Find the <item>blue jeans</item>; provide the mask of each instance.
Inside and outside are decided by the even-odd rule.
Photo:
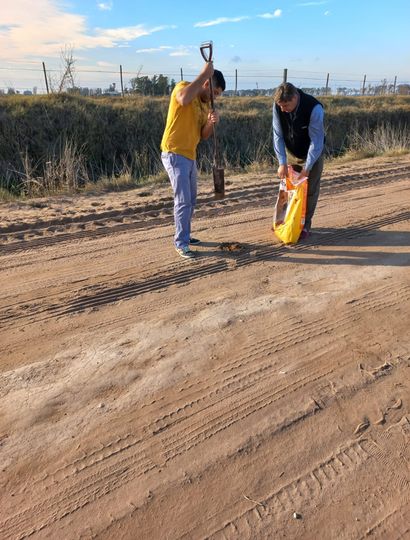
[[[162,162],[168,174],[174,194],[175,245],[178,248],[183,248],[189,246],[191,227],[191,221],[196,202],[197,194],[197,171],[196,162],[181,155],[169,152],[162,152],[161,156]]]

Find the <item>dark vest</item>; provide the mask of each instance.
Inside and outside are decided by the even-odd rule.
[[[321,103],[311,95],[305,94],[302,90],[298,89],[300,100],[296,112],[290,113],[282,112],[279,106],[275,105],[280,121],[286,147],[293,155],[300,159],[306,159],[311,140],[310,139],[308,131],[311,113],[314,107],[319,104],[323,107]]]

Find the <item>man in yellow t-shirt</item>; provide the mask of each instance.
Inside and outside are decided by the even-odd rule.
[[[200,244],[199,240],[191,238],[191,221],[196,202],[197,186],[196,149],[201,139],[208,139],[213,130],[213,125],[219,122],[219,115],[217,111],[209,109],[210,95],[209,79],[212,77],[214,99],[221,95],[225,88],[225,81],[221,72],[213,68],[212,62],[208,62],[194,81],[190,83],[182,81],[176,85],[171,95],[166,125],[161,144],[161,158],[170,180],[174,194],[175,246],[177,253],[182,257],[192,259],[196,254],[189,248],[190,244]]]

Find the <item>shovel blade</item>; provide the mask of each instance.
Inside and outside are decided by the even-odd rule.
[[[225,192],[224,169],[219,167],[213,167],[213,174],[214,190],[215,198],[221,199],[224,198]]]

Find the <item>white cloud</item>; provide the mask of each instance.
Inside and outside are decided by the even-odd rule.
[[[104,48],[129,47],[128,42],[176,26],[159,26],[150,28],[141,24],[127,27],[89,30],[85,16],[65,12],[58,0],[36,0],[34,10],[32,0],[15,0],[4,4],[0,11],[0,59],[7,61],[22,59],[58,57],[61,51],[68,43],[75,51],[100,47]]]
[[[169,56],[175,57],[188,56],[192,54],[190,50],[197,47],[191,46],[183,46],[181,45],[177,47],[167,46],[162,46],[151,48],[136,49],[136,54],[142,54],[161,53],[170,51]]]
[[[113,3],[111,2],[102,2],[97,4],[98,8],[103,11],[111,11],[113,7]]]
[[[231,18],[225,17],[220,17],[216,19],[209,21],[199,22],[194,24],[194,27],[208,27],[226,23],[237,22],[241,22],[241,21],[249,19],[251,17],[245,16],[241,16],[243,17],[235,17]]]
[[[258,17],[266,19],[270,19],[277,18],[281,17],[282,13],[282,11],[281,9],[277,9],[272,13],[265,13],[258,16]]]
[[[175,57],[177,57],[188,56],[192,54],[187,50],[180,50],[178,51],[177,51],[170,53],[170,56]]]
[[[142,25],[136,25],[136,26],[108,29],[102,29],[98,28],[96,29],[97,37],[112,42],[114,47],[116,42],[128,41],[140,38],[140,37],[149,35],[155,32],[161,31],[172,27],[162,26],[157,27],[150,29],[146,28]]]
[[[138,49],[137,48],[136,53],[147,53],[162,52],[166,50],[172,49],[174,47],[166,46],[159,46],[161,47],[151,48]]]
[[[329,11],[325,11],[324,14],[326,16],[328,16],[332,13]]]

